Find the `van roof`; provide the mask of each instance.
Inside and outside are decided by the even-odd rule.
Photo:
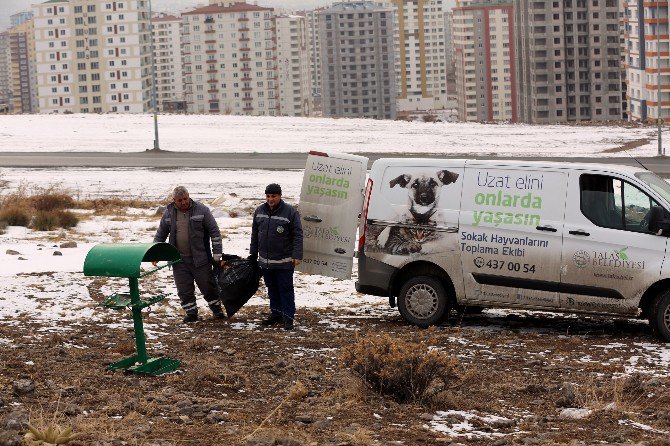
[[[439,165],[443,163],[447,163],[452,166],[455,164],[462,164],[471,167],[479,166],[486,167],[531,167],[539,169],[574,170],[601,170],[605,172],[614,172],[625,173],[631,175],[646,171],[640,167],[618,164],[581,163],[569,162],[535,161],[530,161],[515,159],[500,159],[490,160],[468,159],[426,158],[380,158],[373,163],[373,169],[375,164],[410,166],[424,166]]]

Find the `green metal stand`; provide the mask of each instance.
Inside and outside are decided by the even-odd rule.
[[[173,246],[166,243],[157,243],[153,244],[141,244],[97,245],[89,251],[84,266],[84,274],[90,276],[125,277],[129,278],[130,293],[114,293],[101,304],[104,307],[116,310],[131,309],[135,334],[136,354],[107,366],[111,370],[123,370],[140,374],[159,375],[172,372],[178,369],[181,365],[178,360],[165,357],[152,358],[147,356],[145,336],[141,310],[164,299],[167,296],[163,293],[147,299],[140,299],[138,278],[146,276],[181,261],[179,254]],[[140,272],[140,262],[145,261],[160,261],[167,260],[167,264],[143,273]]]
[[[138,279],[134,278],[129,278],[130,292],[130,301],[128,306],[124,298],[129,295],[120,295],[116,294],[110,297],[106,302],[111,301],[110,304],[102,304],[108,308],[119,309],[130,307],[132,311],[136,348],[137,354],[114,363],[108,366],[108,369],[113,370],[119,369],[137,373],[141,373],[153,375],[159,375],[172,372],[178,369],[181,365],[179,361],[175,359],[165,357],[151,358],[147,356],[146,347],[146,338],[143,327],[142,309],[165,298],[165,295],[159,295],[149,300],[140,300]]]

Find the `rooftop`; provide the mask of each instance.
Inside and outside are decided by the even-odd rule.
[[[262,7],[246,3],[240,2],[227,5],[217,4],[197,8],[191,11],[185,12],[181,15],[203,15],[223,13],[243,12],[252,11],[272,11],[273,8]]]

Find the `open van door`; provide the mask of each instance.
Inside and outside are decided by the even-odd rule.
[[[349,154],[330,154],[322,152],[310,152],[306,164],[301,190],[299,207],[304,238],[303,253],[303,260],[297,269],[303,273],[323,275],[343,279],[351,278],[359,214],[361,211],[368,158]]]

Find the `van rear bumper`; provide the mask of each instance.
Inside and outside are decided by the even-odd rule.
[[[358,280],[355,284],[356,291],[365,294],[388,297],[391,293],[391,280],[397,270],[398,269],[380,261],[368,258],[363,251],[358,258]]]

